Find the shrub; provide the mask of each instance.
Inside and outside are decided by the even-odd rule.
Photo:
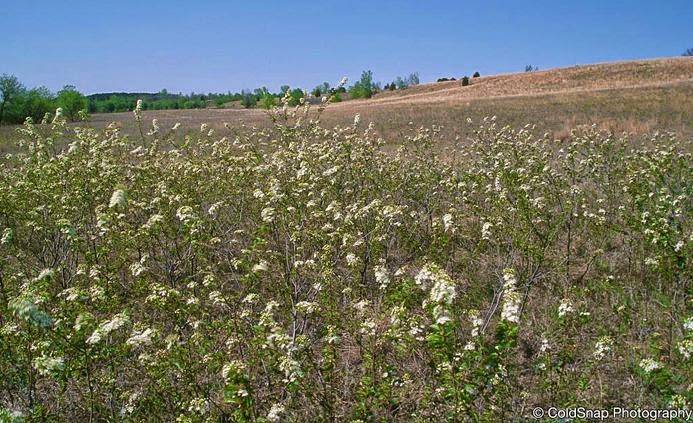
[[[473,78],[477,78],[480,77],[480,73],[478,71],[473,74]]]
[[[243,90],[241,94],[241,103],[244,108],[250,108],[254,107],[257,103],[257,98],[254,94],[249,91],[245,90]]]
[[[685,407],[688,397],[693,318],[687,296],[691,258],[690,141],[656,133],[643,143],[587,128],[560,140],[534,133],[530,126],[517,131],[486,118],[467,144],[440,147],[437,130],[417,129],[387,143],[356,118],[353,125],[321,128],[319,113],[277,109],[270,112],[276,125],[227,138],[204,125],[182,138],[176,129],[145,128],[137,108],[138,137],[126,136],[116,129],[71,128],[60,115],[42,128],[29,123],[22,128],[20,150],[1,159],[0,186],[0,317],[0,418],[34,421],[529,421],[533,407],[570,407],[576,404],[636,404],[644,409]]]
[[[683,52],[682,56],[693,56],[693,48],[689,48]]]
[[[261,108],[269,110],[277,105],[277,101],[275,96],[269,93],[265,93],[261,98],[259,103]]]
[[[461,80],[461,85],[464,86],[468,86],[470,82],[469,78],[468,76],[464,76]]]

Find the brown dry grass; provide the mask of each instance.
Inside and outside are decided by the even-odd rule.
[[[368,100],[354,100],[330,105],[321,120],[328,125],[349,123],[358,112],[364,122],[374,122],[378,131],[387,139],[394,140],[413,126],[429,126],[434,124],[443,126],[442,139],[449,142],[458,136],[463,139],[470,135],[474,126],[466,125],[466,119],[471,118],[476,124],[485,117],[496,116],[499,123],[518,127],[530,123],[560,139],[577,126],[595,124],[602,129],[639,135],[656,131],[671,130],[687,137],[693,135],[693,58],[680,58],[587,65],[536,72],[488,76],[472,79],[472,85],[462,87],[458,81],[424,84],[401,91],[383,92]],[[242,125],[263,127],[270,123],[263,110],[227,109],[147,111],[142,114],[145,121],[157,118],[163,127],[170,126],[177,122],[190,131],[196,130],[204,122],[212,127],[222,129],[225,122],[242,129]],[[89,125],[100,127],[115,122],[129,132],[135,131],[132,113],[94,114]],[[12,127],[0,128],[0,139],[11,138]],[[0,142],[0,151],[6,143]]]
[[[588,65],[534,72],[497,75],[470,79],[470,85],[464,87],[457,81],[424,84],[401,91],[389,91],[381,93],[370,100],[360,101],[370,106],[377,106],[385,104],[458,102],[463,100],[500,98],[592,91],[621,88],[665,86],[682,82],[693,82],[693,59],[684,57],[652,60]],[[337,106],[353,106],[355,102],[349,102]]]

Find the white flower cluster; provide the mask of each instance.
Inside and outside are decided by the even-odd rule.
[[[651,358],[645,358],[640,361],[639,366],[646,374],[652,373],[652,372],[661,368],[662,367],[661,363]]]
[[[503,287],[503,304],[501,314],[501,319],[513,323],[519,323],[521,299],[516,287],[517,280],[513,269],[508,268],[503,271],[503,278],[504,282]]]
[[[603,336],[597,340],[593,354],[595,360],[599,361],[603,359],[612,349],[613,345],[613,340],[608,336]]]
[[[434,264],[426,264],[417,275],[415,279],[416,283],[422,286],[422,289],[432,283],[429,295],[428,301],[433,304],[433,316],[437,324],[443,324],[451,321],[450,309],[457,294],[454,282],[445,271]]]
[[[151,344],[152,340],[152,336],[155,335],[156,331],[150,328],[142,330],[133,330],[130,338],[126,340],[126,344],[135,347]]]
[[[104,337],[108,336],[111,332],[116,330],[128,323],[128,318],[124,313],[120,313],[115,315],[109,320],[102,323],[92,334],[86,341],[86,343],[93,345],[98,343],[102,341]]]
[[[110,198],[109,204],[109,208],[113,208],[118,207],[122,208],[126,206],[127,200],[127,196],[124,190],[120,189],[116,189],[112,194]]]
[[[574,312],[575,311],[571,302],[569,299],[565,298],[566,299],[563,299],[558,308],[558,318],[562,318],[569,314]]]

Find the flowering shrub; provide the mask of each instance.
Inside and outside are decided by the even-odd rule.
[[[145,125],[137,108],[138,137],[125,136],[113,125],[104,130],[68,127],[60,115],[38,127],[29,121],[22,130],[21,152],[3,158],[0,180],[0,414],[6,420],[33,418],[41,420],[288,421],[505,420],[525,418],[533,406],[686,406],[690,401],[693,324],[689,292],[691,160],[688,143],[662,133],[639,145],[632,140],[586,129],[563,141],[497,126],[493,119],[483,121],[474,139],[441,155],[436,153],[437,128],[421,129],[390,146],[356,118],[353,125],[324,129],[307,106],[285,107],[271,111],[275,127],[227,137],[204,125],[178,143],[179,124],[171,129]]]

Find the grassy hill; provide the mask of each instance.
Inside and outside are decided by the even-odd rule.
[[[446,140],[469,136],[471,127],[466,123],[467,117],[477,122],[486,117],[496,116],[499,123],[518,127],[530,123],[559,137],[564,137],[576,126],[596,124],[600,129],[639,135],[655,131],[672,130],[683,136],[693,135],[693,58],[681,57],[629,62],[597,64],[525,73],[494,75],[471,79],[471,85],[463,87],[459,81],[423,84],[401,91],[379,93],[371,99],[347,101],[330,105],[322,119],[328,125],[349,123],[358,112],[364,121],[373,121],[378,131],[387,138],[396,137],[412,125],[417,126],[442,125],[441,137]],[[201,123],[209,123],[211,127],[222,129],[224,123],[264,126],[269,122],[263,110],[208,110],[180,110],[144,112],[144,119],[158,118],[163,125],[171,125],[180,121],[184,127],[198,128]],[[132,123],[131,113],[94,115],[93,122],[98,126],[113,121],[121,122],[127,129]]]
[[[352,100],[330,105],[321,120],[327,125],[348,124],[358,112],[364,121],[373,122],[381,135],[391,139],[399,137],[412,127],[436,125],[442,127],[440,136],[444,143],[470,136],[475,125],[467,125],[467,119],[477,122],[494,115],[500,124],[520,127],[530,123],[558,138],[566,137],[572,129],[584,125],[595,125],[602,130],[640,135],[658,131],[673,131],[682,136],[693,136],[693,65],[693,57],[677,57],[650,60],[584,65],[533,72],[484,76],[470,79],[471,85],[463,87],[459,81],[423,84],[400,91],[384,91],[367,100]],[[143,111],[145,121],[157,118],[163,128],[180,122],[184,128],[197,129],[203,122],[222,131],[226,122],[232,125],[264,126],[270,124],[264,110],[234,108],[230,109],[208,109]],[[128,132],[135,131],[132,113],[93,114],[91,124],[99,128],[115,121]],[[0,137],[8,138],[13,128],[0,128]]]

